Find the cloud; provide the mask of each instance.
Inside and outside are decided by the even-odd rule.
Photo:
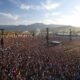
[[[57,8],[61,5],[58,3],[42,3],[42,7],[47,10],[52,10]]]
[[[21,4],[19,7],[20,9],[25,10],[31,10],[29,9],[36,10],[40,10],[44,8],[40,5],[33,5]]]
[[[53,18],[54,16],[52,18],[50,18],[50,14],[47,14],[47,17],[45,19],[42,20],[42,23],[44,23],[44,24],[59,24],[59,25],[71,25],[76,27],[80,27],[80,6],[75,6],[72,11],[72,13],[69,14],[64,14],[62,15],[61,13],[57,18]],[[53,14],[53,15],[57,15],[58,13],[51,13],[51,15]],[[53,18],[53,19],[52,18]]]
[[[80,5],[78,5],[73,8],[75,9],[74,12],[80,13]]]
[[[8,0],[11,2],[21,9],[24,10],[30,10],[28,9],[39,10],[43,9],[46,10],[44,9],[48,10],[52,10],[57,8],[61,5],[59,3],[55,3],[51,1],[53,0],[46,0],[46,2],[42,2],[42,3],[38,5],[30,4],[22,3],[18,0]]]
[[[60,24],[64,24],[76,26],[80,26],[80,6],[75,6],[72,12],[72,14],[67,15],[63,15],[59,18],[55,20]]]
[[[49,18],[43,20],[42,22],[46,24],[52,24],[65,25],[71,25],[76,27],[80,27],[80,16],[78,15],[72,14],[74,15],[64,15],[60,16],[60,18],[51,19]]]
[[[45,18],[56,17],[54,16],[59,16],[61,14],[58,12],[49,12],[45,13]]]
[[[64,24],[76,26],[80,26],[80,22],[79,24],[80,18],[79,20],[80,16],[74,14],[72,15],[65,15],[60,18],[62,19],[57,19],[57,22],[60,24]]]
[[[10,2],[14,4],[19,8],[23,10],[28,10],[32,8],[32,6],[30,5],[28,5],[24,3],[22,3],[18,0],[9,0]]]
[[[19,17],[18,15],[14,15],[10,13],[6,13],[0,12],[0,15],[6,17],[10,19],[16,20],[20,18]]]
[[[28,10],[32,7],[29,5],[21,4],[20,7],[20,9],[27,10]]]
[[[60,6],[60,4],[58,3],[50,3],[48,4],[42,3],[39,5],[33,5],[21,4],[19,7],[20,9],[27,10],[31,9],[36,10],[53,10]]]

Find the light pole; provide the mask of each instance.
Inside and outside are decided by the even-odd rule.
[[[71,42],[72,38],[72,33],[71,28],[69,34],[70,38],[69,38]]]
[[[47,44],[47,48],[49,45],[49,28],[46,28],[47,33],[46,38]]]
[[[4,33],[4,29],[0,29],[1,31],[1,48],[4,49],[4,41],[3,37]]]
[[[2,58],[3,60],[3,55],[4,51],[3,53],[4,49],[4,41],[3,37],[4,33],[4,29],[0,29],[1,31],[1,41],[0,39],[1,49]]]

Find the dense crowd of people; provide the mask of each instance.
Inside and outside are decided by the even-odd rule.
[[[79,52],[80,52],[78,48],[78,51],[66,52],[64,50],[62,45],[60,45],[53,47],[48,47],[44,46],[42,40],[35,38],[37,39],[33,38],[17,38],[13,39],[13,38],[8,39],[8,37],[5,41],[5,45],[4,48],[6,49],[0,50],[0,80],[80,80],[80,65]]]

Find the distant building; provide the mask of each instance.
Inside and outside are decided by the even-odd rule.
[[[65,32],[59,32],[55,34],[59,35],[69,35],[69,33]]]
[[[21,35],[24,37],[32,37],[32,34],[28,31],[24,31],[24,33],[23,31]]]

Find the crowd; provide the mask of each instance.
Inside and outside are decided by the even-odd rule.
[[[5,42],[5,47],[6,45],[5,49],[0,51],[0,80],[80,80],[80,63],[79,56],[75,55],[76,53],[78,54],[79,52],[80,51],[76,52],[77,51],[71,52],[64,52],[63,46],[61,45],[53,47],[47,47],[40,44],[43,44],[42,41],[43,40],[31,38],[26,39],[28,38],[18,38],[16,39],[7,39]]]

